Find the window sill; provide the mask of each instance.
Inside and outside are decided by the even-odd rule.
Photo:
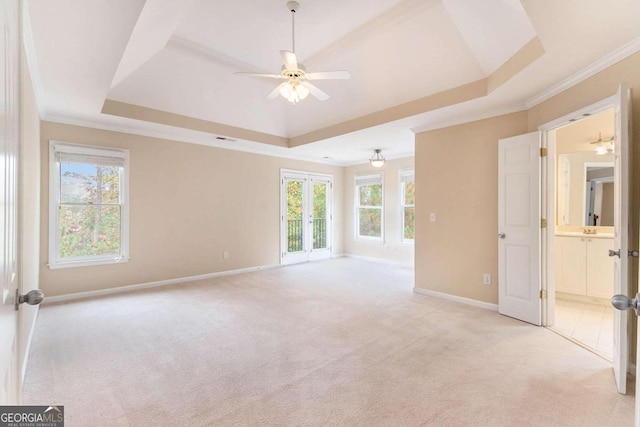
[[[52,270],[59,269],[81,267],[85,267],[102,265],[127,263],[131,259],[128,257],[121,257],[123,258],[113,259],[87,260],[80,261],[78,260],[65,262],[49,263],[48,268]]]

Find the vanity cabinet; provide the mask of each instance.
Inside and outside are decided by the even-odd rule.
[[[589,297],[606,298],[606,299],[613,297],[614,259],[608,256],[608,251],[613,248],[613,238],[609,237],[577,236],[563,236],[555,235],[555,265],[556,291]]]

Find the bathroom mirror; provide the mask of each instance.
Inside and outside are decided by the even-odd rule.
[[[585,209],[584,226],[614,226],[614,170],[613,163],[585,163]]]
[[[592,151],[560,154],[557,158],[557,211],[556,224],[562,226],[582,227],[586,226],[594,227],[594,217],[596,226],[613,226],[613,164],[614,154],[599,155]]]

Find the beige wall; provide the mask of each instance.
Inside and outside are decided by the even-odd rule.
[[[19,196],[20,258],[20,289],[23,294],[39,287],[39,253],[40,237],[39,233],[40,217],[40,148],[39,139],[40,121],[33,88],[27,65],[23,53],[22,57],[21,108],[21,136]],[[36,318],[38,307],[23,304],[20,309],[19,316],[19,363],[21,375],[24,372],[27,346],[30,333]]]
[[[49,295],[59,295],[259,266],[279,264],[280,242],[279,233],[280,168],[330,174],[334,176],[334,217],[341,218],[343,214],[343,168],[146,137],[47,122],[41,123],[42,176],[41,253],[41,287]],[[48,140],[130,149],[130,262],[119,264],[50,270],[46,265],[48,256]],[[342,239],[343,231],[339,221],[334,221],[333,253],[343,253]],[[223,259],[223,251],[229,251],[229,259]]]
[[[597,140],[600,132],[603,139],[610,138],[614,132],[614,110],[612,108],[560,128],[556,130],[556,154],[580,152],[595,152],[595,145],[589,143]]]
[[[614,224],[614,183],[603,183],[602,207],[601,212],[601,220],[600,218],[602,224]]]
[[[399,159],[389,160],[380,168],[374,168],[368,163],[345,168],[344,179],[344,206],[346,207],[344,217],[344,248],[346,254],[376,259],[398,263],[412,265],[414,258],[414,245],[402,242],[399,171],[403,169],[411,169],[415,168],[414,157]],[[355,175],[383,172],[384,222],[384,242],[373,242],[356,239],[354,204],[355,200]]]
[[[630,224],[633,239],[630,243],[630,247],[634,248],[638,247],[638,223],[640,211],[640,198],[638,181],[640,174],[635,172],[640,166],[640,74],[640,53],[636,53],[582,82],[529,110],[529,131],[535,130],[541,125],[611,96],[615,94],[620,83],[626,83],[631,90],[632,104],[632,131],[631,192],[632,196]],[[631,287],[636,290],[637,282],[638,258],[630,258],[630,269],[632,273]]]
[[[527,133],[527,116],[525,111],[442,129],[416,134],[416,222],[415,283],[416,287],[492,303],[497,303],[498,201],[498,139]],[[492,274],[492,285],[483,285],[484,273]],[[436,222],[429,222],[430,212],[436,213]]]
[[[638,188],[639,175],[633,172],[640,164],[640,72],[640,53],[637,53],[527,111],[447,128],[416,134],[416,175],[417,203],[416,207],[417,227],[415,283],[417,287],[497,304],[497,143],[498,139],[537,130],[539,126],[585,107],[615,94],[619,84],[625,81],[632,90],[633,127],[632,190],[632,236],[638,236],[638,219],[640,211]],[[491,273],[495,279],[492,286],[481,285],[482,273]],[[634,273],[631,286],[636,287],[637,259],[632,259],[631,268]],[[428,223],[428,213],[435,211],[438,215],[438,223]],[[637,238],[630,244],[637,248]]]
[[[558,231],[573,231],[580,230],[584,223],[585,184],[584,179],[584,162],[613,162],[613,154],[599,155],[595,153],[595,146],[589,142],[597,140],[600,133],[605,139],[614,135],[614,110],[611,108],[555,130],[556,146],[556,156],[565,155],[570,161],[570,188],[568,225],[564,226],[559,219],[562,215],[561,211],[563,204],[564,191],[560,171],[562,167],[560,161],[556,162],[558,173],[556,181],[557,185],[556,223]]]

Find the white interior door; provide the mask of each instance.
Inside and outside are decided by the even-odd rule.
[[[18,282],[17,273],[17,169],[19,150],[19,110],[20,106],[19,77],[20,42],[19,21],[19,2],[16,0],[0,1],[0,44],[3,48],[0,67],[0,98],[3,102],[0,133],[0,201],[1,205],[0,210],[0,299],[0,405],[17,404],[19,400],[18,389],[18,375],[17,312],[14,307]]]
[[[614,255],[614,294],[630,295],[629,282],[629,265],[628,261],[629,239],[630,178],[629,173],[631,155],[630,146],[630,94],[628,88],[623,84],[618,89],[616,100],[615,110],[614,197],[614,247],[617,252]],[[626,377],[628,366],[628,311],[614,310],[613,359],[613,367],[617,386],[619,393],[626,394]]]
[[[327,176],[295,172],[282,172],[281,211],[281,264],[291,264],[321,259],[330,258],[331,252],[332,206],[332,178]]]
[[[540,135],[538,131],[530,134],[499,140],[499,210],[498,214],[499,246],[499,313],[537,325],[541,325],[540,272],[540,221],[541,217],[540,196]]]

